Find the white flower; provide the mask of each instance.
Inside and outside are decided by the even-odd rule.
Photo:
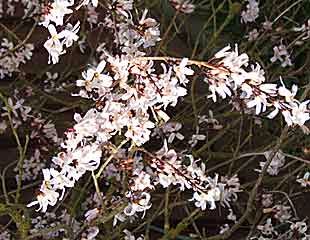
[[[292,123],[301,126],[303,126],[307,120],[308,121],[310,118],[310,112],[308,108],[308,104],[310,103],[310,100],[308,100],[298,104],[296,103],[292,103],[292,107],[291,118]]]
[[[215,187],[207,191],[207,193],[201,192],[199,193],[194,191],[193,198],[188,201],[196,201],[195,204],[195,206],[200,208],[203,210],[205,210],[208,202],[209,205],[211,210],[216,208],[215,202],[220,200],[221,192],[219,188],[217,187]]]
[[[63,171],[69,179],[77,180],[87,171],[93,171],[97,169],[100,163],[102,152],[101,148],[96,144],[91,144],[93,145],[88,145],[80,147],[73,151],[68,153],[65,159],[64,160]]]
[[[1,134],[6,130],[8,126],[6,122],[7,121],[1,121],[0,124],[0,134]]]
[[[259,15],[259,9],[258,5],[259,5],[257,1],[255,0],[247,0],[248,3],[246,7],[247,9],[246,11],[242,11],[241,14],[241,22],[245,23],[250,22],[254,22]]]
[[[189,81],[186,77],[186,75],[193,75],[194,73],[194,71],[186,66],[188,62],[188,60],[187,58],[183,58],[179,66],[174,66],[174,70],[176,75],[179,80],[180,83],[184,85]]]
[[[120,213],[119,213],[114,216],[113,223],[113,227],[116,226],[117,222],[117,221],[124,222],[125,221],[127,216],[122,212]]]
[[[272,63],[276,62],[278,59],[281,63],[281,66],[284,67],[288,66],[292,66],[292,63],[290,59],[290,54],[289,54],[285,45],[282,44],[278,46],[273,47],[274,55],[270,60]]]
[[[51,21],[55,23],[57,25],[55,26],[62,25],[63,25],[63,19],[66,14],[69,14],[73,12],[72,10],[68,8],[74,4],[74,1],[64,0],[53,0],[55,1],[51,4],[51,8],[48,15],[45,15],[45,17],[44,22],[41,23],[42,25],[47,26],[50,22]]]
[[[255,114],[256,112],[256,115],[260,114],[261,112],[265,112],[267,108],[267,105],[269,105],[267,100],[269,96],[275,96],[277,91],[277,89],[276,84],[262,84],[257,87],[259,88],[254,90],[250,87],[250,85],[248,90],[246,90],[245,86],[243,83],[243,90],[244,90],[248,91],[247,94],[251,96],[254,91],[256,92],[255,95],[254,99],[251,100],[247,102],[247,107],[249,108],[256,107]],[[257,90],[259,90],[258,94],[257,91]]]
[[[124,240],[144,240],[144,236],[142,234],[140,237],[136,238],[131,232],[126,229],[125,230],[124,228],[123,233],[125,233]]]
[[[176,10],[183,13],[188,14],[193,13],[195,9],[195,5],[191,3],[191,0],[169,0],[169,1]]]
[[[269,217],[264,225],[258,225],[257,228],[259,230],[264,234],[267,235],[277,234],[277,232],[275,231],[271,221],[271,217],[270,219]]]
[[[139,21],[139,25],[144,27],[144,33],[141,37],[141,34],[140,37],[141,39],[138,41],[143,43],[143,47],[146,48],[153,46],[155,46],[156,42],[160,41],[160,31],[158,25],[159,25],[155,19],[151,18],[146,18],[148,12],[147,8],[143,13],[141,18]]]
[[[64,32],[57,33],[56,29],[54,25],[50,24],[49,26],[48,24],[48,29],[51,36],[44,44],[44,48],[45,47],[49,54],[49,58],[48,63],[50,64],[52,60],[53,65],[59,62],[59,56],[65,53],[65,52],[63,49],[63,43],[59,40],[61,39],[65,36],[64,33]]]
[[[278,151],[274,156],[270,164],[267,169],[267,173],[272,176],[278,175],[279,172],[282,167],[284,166],[285,162],[285,156],[284,156],[282,151]],[[264,155],[266,159],[267,161],[271,156],[272,151],[271,150],[269,151],[264,152]],[[263,168],[266,163],[267,162],[260,162],[260,167]],[[257,172],[261,172],[261,170],[256,169]]]
[[[154,189],[154,187],[151,182],[151,176],[145,172],[143,171],[138,171],[136,174],[135,172],[133,173],[137,175],[134,177],[133,186],[132,186],[129,188],[133,191],[142,191],[146,189]]]
[[[306,223],[304,222],[295,222],[297,223],[292,223],[290,227],[291,230],[295,232],[297,231],[297,232],[301,234],[305,234],[307,232],[307,228],[308,228]]]
[[[288,220],[292,217],[291,212],[291,207],[283,205],[275,205],[272,209],[275,214],[274,213],[274,218],[279,220],[282,223],[286,222]]]
[[[272,22],[270,22],[270,21],[266,19],[262,24],[263,25],[263,29],[267,31],[271,31],[272,29]]]
[[[168,175],[163,173],[159,173],[158,176],[159,182],[162,186],[163,188],[167,188],[169,186],[174,182],[175,182],[175,178],[172,174],[168,174]]]
[[[152,204],[148,202],[150,202],[151,197],[149,193],[143,192],[142,192],[139,200],[138,200],[134,202],[129,203],[129,204],[124,210],[125,215],[129,216],[133,216],[136,212],[144,212],[145,215],[145,211],[150,208]]]
[[[172,143],[174,140],[176,138],[183,141],[184,137],[180,132],[179,134],[179,130],[181,130],[182,126],[182,124],[177,122],[169,122],[165,124],[161,127],[161,128],[167,137],[168,135],[168,143]]]
[[[92,89],[96,87],[101,89],[102,88],[107,88],[111,86],[113,81],[113,78],[105,74],[102,74],[103,71],[106,65],[106,63],[103,59],[98,65],[96,68],[97,69],[89,68],[85,73],[84,71],[82,75],[84,79],[85,80],[77,80],[76,84],[78,85],[76,86],[84,86],[87,91],[92,91]]]
[[[95,219],[96,219],[99,213],[100,212],[98,208],[94,208],[94,209],[89,210],[85,213],[84,217],[86,218],[86,221],[90,222]]]
[[[226,97],[227,96],[231,96],[232,94],[231,90],[230,90],[229,86],[225,80],[221,79],[216,79],[216,81],[215,81],[212,79],[205,79],[204,81],[209,83],[209,90],[211,93],[211,95],[208,95],[208,98],[212,98],[212,99],[215,103],[217,100],[216,93],[218,93],[224,100]]]
[[[71,47],[73,43],[74,42],[78,40],[79,36],[77,34],[80,28],[80,23],[79,21],[73,26],[70,24],[68,24],[65,30],[63,30],[64,37],[63,44],[67,45],[65,46],[67,47]]]
[[[306,187],[309,186],[310,188],[310,173],[309,171],[305,173],[303,177],[304,178],[301,178],[297,179],[297,182],[301,184],[302,187]]]
[[[71,180],[70,180],[64,175],[53,168],[49,169],[43,169],[44,181],[48,181],[53,187],[54,190],[58,189],[62,190],[62,193],[59,199],[60,200],[62,200],[63,197],[65,192],[65,187],[73,187],[75,182]]]
[[[204,141],[206,139],[206,135],[200,134],[193,134],[190,141],[188,142],[191,146],[192,147],[196,146],[199,140],[200,141]]]
[[[46,213],[48,205],[54,206],[56,204],[59,197],[59,193],[52,189],[49,183],[45,181],[44,180],[37,195],[37,200],[32,202],[27,205],[27,207],[31,207],[38,204],[39,206],[39,208],[35,211],[39,211],[41,210]]]
[[[286,87],[281,78],[280,79],[280,80],[282,84],[282,86],[278,88],[278,94],[281,96],[285,97],[285,101],[289,103],[289,102],[293,102],[298,90],[298,86],[294,84],[291,91],[288,89]]]
[[[231,71],[234,72],[242,72],[243,70],[241,71],[241,67],[247,65],[249,61],[249,58],[247,54],[243,53],[240,56],[238,50],[238,45],[236,44],[234,50],[230,51],[231,47],[229,45],[224,48],[218,52],[213,56],[216,58],[221,59],[220,63],[221,63]]]
[[[155,127],[155,124],[152,122],[146,119],[140,119],[136,117],[134,118],[132,118],[130,122],[128,124],[128,129],[126,133],[125,134],[126,137],[131,139],[139,146],[140,146],[149,140],[151,132],[152,131],[148,130]]]
[[[262,112],[265,112],[267,108],[266,109],[267,104],[267,100],[265,95],[256,95],[254,99],[248,102],[247,103],[247,107],[250,108],[255,107],[256,111],[255,109],[255,114],[258,115]]]

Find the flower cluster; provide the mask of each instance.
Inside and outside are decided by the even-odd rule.
[[[265,83],[265,79],[264,72],[259,64],[251,65],[248,68],[249,60],[248,55],[244,53],[239,55],[237,47],[232,51],[229,45],[215,54],[215,55],[211,65],[205,73],[206,76],[205,81],[209,83],[209,90],[213,93],[209,96],[214,100],[212,101],[217,101],[217,95],[221,96],[222,98],[231,97],[235,95],[244,102],[244,106],[249,109],[255,108],[255,114],[258,115],[266,111],[268,107],[274,107],[273,111],[269,113],[267,117],[271,119],[275,117],[280,111],[283,115],[288,126],[297,125],[307,132],[305,124],[310,118],[310,112],[308,108],[309,100],[301,102],[295,98],[298,89],[297,85],[293,85],[291,90],[286,87],[282,81],[280,86],[273,83]]]
[[[281,167],[283,167],[285,163],[285,157],[282,152],[283,151],[278,151],[273,157],[273,158],[270,164],[267,169],[267,173],[272,176],[278,175],[279,171],[280,171]],[[271,157],[272,151],[266,151],[264,154],[264,155],[267,160]],[[260,162],[260,167],[263,168],[266,163],[267,162]],[[259,172],[261,172],[261,170],[256,170]]]
[[[7,76],[11,77],[14,72],[20,72],[19,68],[20,66],[21,65],[26,63],[26,61],[30,60],[32,56],[34,48],[33,44],[28,43],[21,47],[17,48],[15,47],[13,42],[10,42],[7,38],[3,38],[1,43],[0,46],[0,79],[2,79]]]
[[[289,239],[293,237],[298,238],[296,239],[306,240],[310,237],[307,224],[307,220],[302,220],[298,219],[298,216],[292,216],[291,207],[283,204],[278,204],[271,206],[273,201],[269,201],[268,205],[264,204],[262,205],[269,208],[262,209],[265,214],[270,214],[264,219],[266,219],[264,223],[257,226],[257,232],[254,236],[249,239],[254,240],[269,240],[282,238],[283,239]],[[269,199],[274,194],[267,194]],[[266,198],[262,200],[266,202]]]
[[[245,23],[252,22],[253,22],[258,18],[259,14],[259,3],[255,0],[247,0],[248,4],[246,6],[246,11],[242,11],[241,14],[241,22]]]
[[[230,202],[237,201],[237,193],[241,191],[239,181],[237,177],[228,178],[226,177],[219,179],[218,174],[213,178],[206,175],[206,168],[204,163],[197,164],[200,162],[196,160],[190,155],[178,155],[174,149],[168,149],[166,141],[164,146],[154,154],[142,149],[137,151],[134,158],[130,160],[125,154],[122,159],[117,159],[119,163],[120,169],[126,170],[130,177],[128,184],[129,188],[125,196],[129,199],[129,203],[123,212],[123,217],[131,217],[140,212],[145,213],[151,206],[151,191],[161,186],[162,188],[166,188],[170,186],[178,187],[180,191],[190,190],[194,193],[189,201],[193,201],[195,206],[203,210],[208,209],[216,209],[216,202],[220,202],[224,206],[230,206]]]
[[[25,18],[32,17],[36,15],[36,14],[40,14],[41,10],[41,4],[40,0],[26,1],[28,0],[10,0],[8,1],[1,1],[0,4],[0,17],[9,16],[13,16],[17,14],[19,15],[21,14],[20,10],[22,9],[23,10],[22,17]]]
[[[283,67],[291,66],[293,65],[290,58],[290,54],[289,54],[285,45],[281,44],[282,45],[276,46],[273,48],[274,54],[272,58],[270,58],[270,61],[273,63],[280,60],[282,68]]]
[[[137,21],[132,17],[133,1],[114,1],[106,5],[110,12],[105,15],[104,24],[112,33],[113,48],[109,50],[103,42],[97,49],[100,61],[87,68],[76,82],[79,91],[75,95],[89,100],[94,105],[83,115],[77,113],[73,116],[76,124],[66,131],[66,139],[61,143],[62,151],[51,159],[56,166],[43,169],[44,180],[37,194],[37,199],[27,206],[39,205],[38,210],[47,211],[48,206],[55,206],[58,201],[63,199],[67,189],[73,187],[85,173],[92,172],[99,200],[104,199],[96,181],[115,177],[116,181],[124,180],[122,172],[128,176],[123,195],[128,201],[127,207],[115,216],[114,223],[132,218],[141,212],[144,217],[145,212],[152,207],[151,192],[158,187],[166,188],[173,185],[181,191],[189,190],[193,194],[189,201],[202,210],[216,208],[216,202],[230,208],[230,202],[235,201],[240,190],[239,179],[235,176],[219,178],[217,174],[213,177],[207,176],[205,163],[196,161],[191,155],[182,156],[165,144],[160,151],[153,153],[141,147],[151,139],[152,130],[160,123],[166,123],[169,119],[166,108],[176,106],[179,100],[187,94],[187,86],[191,77],[198,73],[204,77],[204,81],[209,85],[210,97],[215,103],[219,96],[224,99],[229,97],[239,103],[240,110],[253,110],[258,115],[267,111],[267,107],[274,110],[267,116],[271,119],[281,112],[289,126],[298,125],[306,129],[305,124],[310,118],[309,110],[307,105],[309,101],[299,102],[295,97],[297,93],[297,85],[290,90],[283,84],[266,83],[264,72],[259,64],[250,65],[247,53],[239,54],[237,46],[233,49],[228,46],[217,52],[209,62],[190,60],[186,58],[156,57],[148,56],[149,51],[160,39],[159,27],[156,20],[147,16],[147,9],[142,13]],[[60,55],[65,53],[64,46],[69,47],[78,40],[79,22],[74,26],[69,25],[58,33],[56,27],[64,25],[64,16],[73,13],[74,1],[55,0],[52,6],[52,10],[46,17],[43,25],[47,27],[51,35],[45,44],[53,63],[58,63]],[[210,117],[202,116],[198,117],[198,126],[189,143],[193,149],[201,141],[205,141],[207,136],[201,133],[200,124],[206,123],[216,129],[223,128],[210,111]],[[170,143],[176,138],[183,141],[184,136],[178,132],[181,128],[180,124],[168,124],[163,129]],[[243,14],[244,22],[254,21],[258,15],[258,4],[254,0],[249,2],[248,11]],[[267,171],[271,175],[276,175],[285,160],[277,155]],[[85,217],[87,222],[93,222],[101,213],[100,205],[86,212]],[[180,4],[191,4],[187,1],[170,1],[179,11],[188,12]],[[99,229],[95,227],[89,230],[89,235],[94,236],[98,234]],[[229,219],[236,222],[236,217],[230,209]],[[82,1],[75,9],[76,10],[91,1]],[[106,160],[98,171],[103,155]],[[281,212],[287,210],[275,207],[274,211]],[[91,0],[92,4],[95,8],[99,2]],[[283,213],[278,219],[285,221]],[[120,145],[111,144],[122,140]],[[222,231],[228,230],[224,224]]]
[[[73,27],[69,22],[63,29],[64,22],[64,16],[70,14],[74,11],[70,7],[74,6],[74,0],[54,0],[54,2],[47,6],[48,10],[46,14],[44,15],[43,22],[41,22],[41,25],[47,28],[51,37],[44,43],[44,47],[45,47],[49,54],[49,59],[48,63],[52,63],[55,64],[59,62],[59,56],[65,53],[64,47],[71,47],[75,41],[79,38],[77,34],[80,28],[80,24],[79,20]],[[59,33],[56,28],[58,26],[62,27],[62,29]]]
[[[26,133],[29,137],[28,150],[22,166],[23,169],[22,180],[36,180],[43,167],[47,164],[44,160],[51,150],[56,147],[59,142],[58,135],[56,131],[55,126],[51,121],[46,119],[36,112],[29,106],[25,104],[26,99],[21,96],[20,92],[15,91],[13,98],[8,98],[7,106],[3,107],[0,112],[3,120],[2,123],[3,127],[2,128],[4,132],[10,124],[9,121],[11,121],[13,126],[17,131]],[[18,166],[13,171],[18,172],[19,171]],[[11,120],[7,117],[10,113]],[[32,92],[28,89],[28,94]]]

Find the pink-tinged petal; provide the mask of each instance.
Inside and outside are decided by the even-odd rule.
[[[267,117],[270,119],[272,119],[278,114],[279,110],[278,108],[275,108],[275,110],[268,114]]]
[[[103,59],[98,65],[96,69],[97,74],[98,73],[101,73],[104,69],[106,65],[106,63]]]
[[[51,36],[53,36],[57,35],[57,33],[56,29],[54,25],[50,24],[49,26],[48,24],[48,30]]]
[[[36,200],[37,201],[34,201],[26,205],[27,207],[31,207],[36,205],[40,203]]]
[[[292,87],[292,94],[295,96],[298,90],[298,86],[294,84]]]
[[[43,172],[44,180],[46,181],[50,180],[51,176],[49,169],[43,169],[42,172]]]
[[[98,0],[92,0],[92,3],[94,7],[97,7],[98,5]]]
[[[92,69],[88,69],[86,73],[86,80],[92,80],[94,76],[94,75],[96,72],[96,71]]]
[[[262,106],[261,103],[257,103],[256,108],[256,115],[259,115],[261,111]]]

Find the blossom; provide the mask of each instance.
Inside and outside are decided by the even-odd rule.
[[[274,218],[278,220],[282,223],[286,222],[288,220],[292,217],[291,212],[291,208],[289,206],[283,205],[278,204],[278,205],[273,206],[273,208],[272,209],[275,214],[274,213]]]
[[[142,15],[141,19],[139,21],[139,25],[145,29],[143,35],[140,34],[141,39],[140,42],[143,43],[143,47],[146,48],[153,46],[157,43],[156,42],[160,41],[160,31],[158,27],[158,24],[155,19],[151,18],[146,18],[148,11],[149,10],[145,10]]]
[[[136,238],[131,232],[126,229],[124,229],[123,231],[124,235],[125,233],[124,240],[144,240],[144,236],[142,234],[140,237]]]
[[[49,168],[51,169],[43,169],[44,181],[48,181],[50,185],[52,185],[54,190],[58,189],[62,190],[62,193],[59,199],[60,201],[63,197],[65,192],[65,187],[73,187],[74,185],[74,181],[71,180],[65,176],[65,175],[58,171],[53,168]]]
[[[285,101],[289,103],[289,102],[293,102],[295,100],[294,98],[296,95],[298,90],[298,86],[294,84],[291,91],[288,89],[286,87],[281,78],[281,82],[282,86],[278,88],[278,94],[281,96],[285,97]]]
[[[301,184],[302,187],[305,187],[310,186],[310,172],[306,172],[302,178],[298,178],[297,181],[297,182]]]
[[[295,222],[297,223],[292,223],[290,227],[290,228],[293,232],[297,232],[296,231],[301,234],[305,234],[306,233],[308,228],[306,223],[304,222]],[[306,237],[305,239],[307,239]]]
[[[73,151],[67,153],[63,160],[62,173],[66,174],[67,178],[72,179],[72,181],[77,180],[87,171],[93,171],[97,169],[100,163],[101,157],[102,152],[100,148],[97,144],[91,144],[93,145],[89,145],[83,146],[78,148]]]
[[[257,19],[259,15],[259,3],[255,0],[247,0],[248,4],[246,6],[246,11],[242,11],[241,14],[241,22],[246,23],[250,22],[254,22]]]
[[[59,197],[59,193],[52,189],[48,181],[43,181],[43,182],[37,195],[37,200],[34,201],[28,204],[27,207],[31,207],[38,204],[39,206],[39,208],[35,211],[39,211],[41,210],[46,213],[48,205],[54,206],[56,204]]]
[[[184,137],[179,131],[182,127],[182,124],[178,122],[169,122],[165,124],[161,127],[161,128],[163,132],[164,132],[167,137],[168,135],[168,143],[172,143],[174,140],[176,138],[183,141]]]
[[[133,8],[133,0],[113,0],[112,2],[112,6],[110,6],[111,11],[112,10],[117,10],[115,11],[119,14],[121,14],[127,18],[130,18],[130,12]]]
[[[255,114],[258,115],[262,112],[265,112],[267,108],[267,99],[266,95],[258,95],[253,98],[255,99],[253,99],[248,102],[247,103],[247,107],[250,108],[255,107]]]
[[[264,225],[258,225],[257,228],[259,230],[264,234],[267,235],[277,234],[277,233],[274,228],[271,221],[271,217],[270,219],[269,217]]]
[[[48,63],[50,64],[51,60],[53,64],[55,64],[59,62],[59,56],[65,53],[67,51],[63,50],[63,43],[59,40],[64,37],[64,32],[57,33],[56,29],[54,25],[50,24],[49,26],[48,24],[48,29],[51,36],[44,44],[44,46],[48,52],[49,54],[49,58]]]
[[[132,216],[133,215],[137,212],[144,212],[144,214],[146,210],[150,208],[152,204],[150,203],[149,202],[151,197],[149,193],[143,192],[140,195],[139,200],[138,200],[134,202],[129,203],[129,204],[124,210],[124,214],[128,216]],[[130,197],[131,194],[129,193],[128,197]]]
[[[224,99],[227,97],[225,96],[232,96],[232,92],[231,92],[229,84],[224,80],[220,79],[215,80],[206,78],[204,81],[209,83],[209,90],[211,93],[212,94],[208,95],[208,98],[212,98],[212,99],[215,103],[217,100],[216,92],[218,94]]]
[[[134,176],[133,185],[131,188],[132,191],[143,191],[145,189],[153,189],[154,187],[151,182],[151,177],[148,173],[141,171],[137,171],[139,172],[134,172],[135,178]]]
[[[103,88],[107,88],[111,86],[112,84],[113,78],[107,75],[102,73],[106,65],[106,63],[103,59],[98,65],[96,68],[97,69],[90,68],[85,72],[82,73],[84,80],[77,80],[77,86],[84,86],[87,91],[91,91],[92,89],[97,87],[98,88],[102,89]]]
[[[63,44],[67,45],[65,46],[67,47],[71,47],[73,43],[74,42],[78,40],[79,36],[77,34],[80,28],[80,23],[79,21],[73,26],[70,24],[67,25],[66,29],[62,31],[64,36]]]
[[[190,201],[195,201],[195,206],[200,208],[203,210],[205,210],[208,202],[209,205],[211,210],[216,208],[215,201],[219,201],[221,192],[220,192],[219,188],[214,188],[210,190],[209,189],[207,193],[202,192],[198,193],[199,192],[194,192],[193,197]]]
[[[73,5],[74,1],[66,0],[54,0],[54,1],[51,5],[51,9],[49,10],[49,14],[45,15],[45,17],[44,22],[40,23],[43,24],[41,25],[48,26],[51,20],[53,22],[57,25],[55,26],[62,25],[63,25],[63,19],[66,14],[69,14],[73,12],[72,10],[67,7],[69,7]]]
[[[289,54],[285,45],[281,44],[282,45],[276,46],[273,49],[274,53],[273,57],[270,58],[270,61],[273,63],[277,61],[278,59],[281,63],[281,66],[284,67],[288,66],[292,66],[292,63],[290,59],[290,54]]]
[[[292,103],[292,110],[289,122],[288,121],[288,126],[291,121],[291,123],[296,124],[300,126],[303,126],[307,120],[308,121],[310,118],[310,112],[308,108],[308,104],[310,103],[310,100],[308,100],[301,103]]]
[[[179,66],[174,66],[174,70],[176,75],[179,80],[179,81],[181,84],[185,84],[188,83],[189,80],[186,77],[186,75],[193,75],[194,73],[194,71],[186,66],[188,62],[188,60],[187,58],[183,58]]]
[[[178,11],[186,14],[190,14],[190,13],[194,12],[195,8],[195,5],[191,3],[191,0],[169,0],[169,1],[174,8]]]
[[[101,211],[97,208],[93,208],[95,209],[88,210],[85,214],[86,221],[90,222],[95,219],[96,219],[100,212]]]
[[[285,163],[285,157],[282,151],[278,151],[273,157],[273,158],[270,164],[267,169],[267,173],[272,176],[278,175],[279,172],[281,167],[283,167]],[[272,152],[271,150],[269,151],[264,152],[264,155],[267,161],[271,156]],[[263,168],[266,162],[260,162],[260,166]],[[258,171],[260,172],[259,169]]]

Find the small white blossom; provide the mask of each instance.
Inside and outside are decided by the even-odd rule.
[[[252,22],[253,22],[258,18],[259,14],[259,3],[255,0],[247,0],[248,4],[246,6],[246,11],[242,11],[241,14],[241,22],[245,23]]]
[[[307,187],[309,186],[310,188],[310,172],[306,172],[302,178],[298,178],[297,181],[302,187]]]

